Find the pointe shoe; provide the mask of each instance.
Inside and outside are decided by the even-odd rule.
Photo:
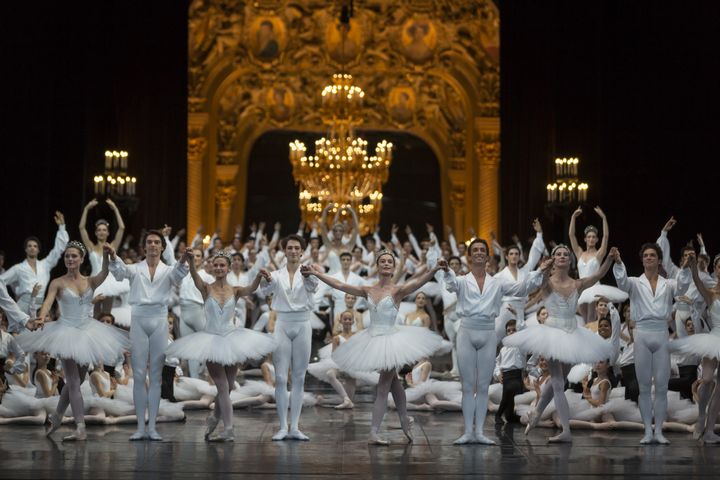
[[[369,438],[368,441],[368,445],[370,445],[389,446],[390,442],[380,437],[376,434],[371,433]]]
[[[412,417],[404,416],[400,421],[403,432],[407,438],[409,443],[413,443],[414,439],[413,438],[411,429],[414,422]]]
[[[551,437],[548,438],[548,442],[553,443],[568,443],[572,442],[572,436],[570,432],[568,431],[564,431],[558,435]]]
[[[645,445],[647,445],[653,443],[654,439],[654,438],[652,433],[646,433],[642,438],[640,441],[640,444]]]
[[[305,441],[310,441],[309,437],[296,428],[290,430],[288,434],[287,438],[296,440]]]
[[[129,437],[129,441],[141,441],[146,439],[147,438],[146,434],[144,430],[137,430],[133,435]]]
[[[74,433],[70,435],[63,437],[63,441],[82,441],[86,440],[87,436],[86,431],[84,427],[78,427]]]
[[[670,441],[660,432],[654,434],[654,441],[659,444],[665,445],[669,445]]]
[[[234,442],[234,432],[232,427],[227,429],[218,435],[214,436],[209,439],[210,442]]]
[[[705,422],[703,420],[702,424],[699,418],[698,420],[694,426],[693,435],[693,439],[697,440],[704,436],[705,430],[704,426]]]
[[[335,406],[334,408],[339,410],[346,409],[352,409],[354,406],[353,402],[348,398],[350,397],[345,397],[345,398],[341,404]]]
[[[707,431],[702,437],[702,439],[703,443],[710,444],[716,444],[720,443],[720,436],[717,435],[713,432]]]
[[[538,425],[540,420],[540,415],[538,415],[536,411],[532,410],[528,413],[528,423],[525,430],[525,435],[528,435],[530,431]]]
[[[163,441],[163,437],[154,429],[149,429],[147,433],[147,438],[152,441]]]
[[[209,440],[210,436],[214,431],[219,423],[219,418],[215,417],[214,413],[210,413],[206,419],[206,430],[204,435],[205,441]]]
[[[463,445],[475,443],[476,439],[472,433],[465,433],[460,437],[453,442],[454,445]]]
[[[483,434],[479,432],[475,432],[474,436],[476,440],[472,443],[474,443],[485,445],[496,445],[496,442],[483,435]]]
[[[62,420],[60,416],[56,413],[52,413],[47,417],[50,424],[46,429],[45,435],[48,437],[53,433],[61,426]]]
[[[280,441],[284,440],[288,437],[288,433],[287,429],[281,429],[272,437],[272,441]]]

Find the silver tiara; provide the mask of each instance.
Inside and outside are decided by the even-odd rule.
[[[69,248],[75,248],[81,251],[81,253],[83,257],[85,256],[87,252],[85,247],[83,243],[78,241],[72,240],[74,241],[69,241],[66,246],[66,250]]]
[[[563,248],[569,251],[571,250],[564,244],[558,244],[553,248],[551,252],[551,256],[554,256],[555,253],[558,249]]]
[[[590,232],[592,231],[592,232],[596,233],[596,236],[599,233],[598,229],[596,227],[592,225],[588,225],[584,230],[584,234],[586,235]]]
[[[219,257],[223,258],[227,260],[229,264],[232,263],[232,255],[227,251],[223,250],[214,255],[213,260]]]

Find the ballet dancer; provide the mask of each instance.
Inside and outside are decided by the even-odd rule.
[[[628,277],[627,272],[618,252],[615,256],[613,271],[618,287],[630,295],[631,316],[635,323],[634,340],[635,367],[639,391],[638,403],[644,425],[645,433],[640,442],[644,445],[655,442],[663,444],[670,444],[662,433],[662,427],[666,416],[668,383],[670,376],[670,352],[668,346],[668,322],[671,318],[673,301],[676,296],[682,295],[687,291],[690,281],[690,272],[685,268],[689,258],[693,258],[694,254],[686,258],[676,279],[667,279],[659,275],[659,267],[663,257],[661,249],[656,243],[646,243],[641,247],[640,256],[643,265],[644,273],[638,277]],[[651,400],[651,390],[654,382],[655,388],[654,406]],[[653,416],[655,420],[655,429],[652,428]]]
[[[207,284],[198,272],[193,260],[194,251],[187,249],[183,257],[188,262],[191,277],[204,302],[204,312],[205,320],[203,330],[183,337],[175,341],[167,348],[166,355],[205,363],[217,389],[216,406],[215,410],[206,420],[207,427],[204,439],[211,441],[230,442],[234,441],[234,434],[232,422],[233,408],[230,398],[230,392],[234,387],[239,364],[249,360],[259,360],[276,348],[276,342],[271,336],[242,327],[234,327],[233,320],[237,299],[250,294],[258,288],[261,277],[268,278],[270,274],[264,270],[260,270],[251,284],[245,287],[233,287],[228,283],[227,278],[232,260],[229,253],[222,251],[215,255],[212,261],[214,282]],[[221,418],[225,429],[219,436],[211,437]]]
[[[48,293],[39,313],[42,329],[24,332],[17,337],[18,343],[26,352],[46,352],[51,356],[61,360],[66,385],[63,389],[58,402],[56,411],[49,416],[50,426],[47,432],[48,436],[60,427],[63,414],[70,404],[76,425],[76,432],[62,439],[67,441],[85,440],[86,436],[83,400],[80,387],[85,378],[89,364],[95,365],[114,362],[129,345],[126,334],[120,330],[92,318],[92,299],[94,290],[101,285],[108,275],[108,258],[115,252],[109,244],[103,245],[103,265],[99,274],[93,277],[86,277],[80,274],[80,269],[86,254],[85,245],[76,241],[72,241],[67,244],[63,257],[67,273],[51,282]],[[59,306],[60,316],[57,321],[43,323],[56,299]]]
[[[498,341],[495,327],[503,296],[523,297],[540,286],[545,276],[549,274],[552,262],[547,260],[541,265],[541,270],[530,272],[519,282],[509,281],[486,274],[486,267],[489,257],[489,247],[484,239],[474,239],[468,247],[470,272],[459,277],[450,269],[445,269],[445,286],[451,292],[456,292],[458,300],[456,310],[461,323],[457,335],[458,362],[463,389],[463,400],[464,434],[453,443],[457,445],[473,443],[495,445],[494,441],[483,435],[482,431],[487,411],[488,391],[494,368]]]
[[[380,375],[372,416],[372,425],[368,443],[376,445],[389,445],[388,441],[379,436],[380,425],[387,409],[388,392],[392,392],[402,428],[409,442],[412,442],[410,419],[407,414],[405,393],[401,382],[397,375],[397,369],[433,354],[441,346],[441,337],[428,329],[411,326],[396,325],[399,302],[405,297],[418,289],[432,278],[438,270],[448,268],[445,260],[439,260],[437,265],[416,278],[398,286],[392,282],[396,269],[395,257],[388,251],[381,251],[376,258],[379,280],[372,286],[357,286],[346,284],[327,274],[314,265],[303,268],[310,274],[315,276],[331,287],[367,299],[370,312],[370,326],[354,335],[335,350],[332,357],[340,368],[345,371],[379,371]]]
[[[312,333],[310,317],[314,305],[313,297],[318,287],[318,281],[310,275],[310,270],[300,268],[300,260],[305,247],[304,239],[296,235],[289,235],[280,242],[287,262],[285,266],[275,271],[261,282],[261,291],[263,296],[272,295],[272,307],[277,316],[273,334],[279,345],[272,356],[276,374],[276,403],[280,426],[279,431],[272,437],[273,441],[291,439],[308,441],[309,437],[299,430],[299,420],[303,404],[304,382],[310,358]],[[288,430],[287,414],[288,410],[287,371],[291,369],[292,388],[290,396],[290,429]]]
[[[141,242],[145,251],[146,258],[137,264],[127,265],[112,251],[110,257],[110,271],[119,282],[126,278],[130,281],[129,303],[131,307],[131,324],[130,331],[131,353],[131,362],[133,374],[133,398],[137,419],[137,431],[130,437],[131,441],[149,439],[155,441],[163,441],[156,429],[156,423],[161,397],[161,380],[168,338],[167,315],[167,304],[173,288],[179,286],[182,280],[187,274],[188,268],[185,262],[177,262],[172,268],[161,261],[161,255],[166,246],[166,241],[162,233],[156,230],[149,230]],[[146,432],[145,423],[146,409],[148,413],[148,427]],[[146,379],[149,373],[149,388],[146,388]]]

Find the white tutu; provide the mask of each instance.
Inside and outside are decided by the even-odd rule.
[[[431,356],[441,345],[441,337],[428,329],[411,326],[396,326],[389,332],[372,336],[369,329],[362,330],[354,335],[333,352],[332,358],[343,371],[373,371],[394,370],[406,365],[413,364],[422,358]]]
[[[311,327],[314,330],[323,330],[326,326],[324,322],[314,313],[311,313],[310,317],[310,321]]]
[[[166,350],[166,356],[198,361],[203,362],[212,362],[224,365],[233,365],[243,363],[249,360],[258,360],[275,350],[277,343],[273,337],[256,331],[244,328],[236,328],[223,335],[213,334],[205,332],[198,332],[182,337],[170,344]]]
[[[589,377],[592,372],[592,366],[588,364],[584,363],[580,363],[573,366],[570,370],[566,378],[567,378],[568,382],[577,384],[582,383],[583,380]]]
[[[454,381],[441,381],[429,379],[421,383],[405,390],[407,401],[410,402],[425,401],[424,399],[427,394],[433,394],[443,400],[452,401],[460,403],[462,398],[462,387],[460,382]]]
[[[245,384],[237,388],[230,392],[230,397],[232,402],[244,399],[248,397],[254,397],[260,395],[265,395],[271,397],[274,401],[275,395],[275,387],[272,386],[263,381],[257,381],[247,380]],[[311,393],[303,392],[303,406],[313,406],[317,404],[317,397]],[[287,395],[291,395],[289,391]]]
[[[675,340],[671,341],[669,345],[671,352],[678,353],[685,355],[689,354],[704,357],[720,359],[720,332],[716,333],[699,333]]]
[[[583,291],[578,300],[578,304],[587,304],[596,302],[598,296],[607,298],[611,303],[621,303],[626,301],[630,297],[627,293],[615,287],[604,285],[598,283],[593,286],[588,288]]]
[[[203,380],[190,377],[179,377],[174,384],[173,393],[176,400],[181,401],[189,401],[198,400],[203,396],[205,391],[210,387],[208,382]]]
[[[317,362],[311,363],[308,366],[307,372],[319,380],[330,384],[330,378],[328,375],[328,371],[332,369],[336,369],[342,374],[354,378],[357,382],[357,386],[370,385],[376,385],[379,380],[379,374],[375,372],[347,372],[339,369],[339,368],[332,358],[324,358]]]
[[[21,391],[17,390],[13,387],[6,392],[3,396],[0,405],[0,417],[9,418],[28,416],[34,416],[43,411],[45,403],[43,399],[38,399],[31,396],[27,395]]]
[[[61,319],[57,321],[46,323],[41,330],[23,332],[16,338],[22,349],[28,352],[47,352],[50,356],[60,359],[72,359],[80,365],[115,364],[122,351],[129,349],[130,345],[127,332],[94,319],[88,318],[76,327],[68,324]]]
[[[612,352],[612,345],[591,331],[585,328],[576,328],[570,332],[543,324],[539,324],[525,328],[503,339],[503,344],[508,347],[516,347],[522,351],[541,355],[548,359],[554,359],[567,364],[590,363],[611,358]]]

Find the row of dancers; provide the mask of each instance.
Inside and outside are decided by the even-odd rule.
[[[238,365],[250,359],[257,360],[271,352],[276,374],[276,403],[281,427],[273,439],[308,439],[299,428],[304,379],[310,356],[311,318],[319,280],[333,288],[367,300],[370,326],[337,343],[332,359],[340,371],[354,373],[374,371],[379,372],[370,443],[386,444],[378,434],[390,392],[405,434],[412,439],[405,393],[395,371],[430,356],[443,346],[440,336],[428,329],[395,324],[401,300],[435,279],[444,293],[457,295],[454,313],[457,324],[453,343],[462,384],[462,401],[465,431],[456,443],[494,443],[482,433],[499,337],[506,335],[501,312],[512,311],[519,331],[503,338],[504,345],[521,353],[544,357],[551,378],[529,418],[528,429],[537,425],[552,398],[562,432],[551,441],[570,441],[570,408],[564,393],[565,379],[570,364],[603,362],[616,356],[613,346],[586,328],[577,328],[578,300],[584,290],[591,290],[612,266],[618,286],[629,295],[635,330],[634,352],[639,392],[639,405],[645,431],[642,442],[668,442],[662,434],[669,373],[668,319],[672,318],[673,298],[686,292],[694,274],[698,291],[710,307],[710,324],[717,297],[704,283],[693,252],[683,252],[683,263],[670,279],[658,275],[664,249],[656,244],[645,244],[641,252],[644,275],[628,278],[618,251],[612,248],[600,266],[599,253],[591,249],[593,229],[586,231],[587,251],[579,251],[578,266],[595,262],[594,272],[579,280],[570,277],[571,248],[557,244],[538,270],[530,271],[544,251],[539,223],[535,224],[537,235],[525,269],[511,269],[516,248],[506,249],[507,268],[496,275],[489,275],[490,247],[484,240],[475,239],[468,244],[466,260],[446,254],[427,259],[436,240],[431,239],[422,264],[412,279],[398,284],[400,261],[392,250],[373,250],[377,281],[353,286],[314,263],[302,264],[306,246],[303,237],[291,234],[280,242],[283,266],[271,272],[257,268],[251,284],[242,288],[227,283],[234,253],[223,250],[212,256],[213,281],[205,281],[197,269],[192,248],[170,267],[159,259],[167,247],[164,232],[148,232],[142,242],[145,260],[126,266],[109,243],[103,243],[101,272],[88,278],[78,273],[87,249],[82,242],[69,242],[62,251],[68,273],[50,283],[48,294],[36,319],[32,319],[19,307],[8,306],[6,310],[14,325],[29,328],[15,338],[26,351],[44,351],[61,360],[67,383],[55,414],[50,416],[51,432],[59,426],[58,418],[70,403],[77,424],[76,439],[85,438],[80,384],[88,365],[114,361],[122,350],[130,347],[134,380],[133,393],[138,429],[131,439],[161,439],[155,427],[159,407],[161,375],[165,354],[205,363],[217,389],[215,414],[208,418],[208,437],[222,419],[224,440],[233,439],[230,395]],[[167,306],[173,285],[178,287],[188,273],[203,300],[205,324],[201,331],[185,335],[167,347]],[[105,282],[109,272],[118,282],[127,279],[130,285],[131,324],[129,337],[92,319],[92,294]],[[273,337],[233,325],[237,300],[259,289],[263,295],[272,294],[275,317]],[[525,300],[531,292],[537,292],[549,317],[541,324],[525,325]],[[707,397],[705,425],[714,425],[717,404],[713,388],[698,388],[698,397]],[[696,351],[713,343],[699,334],[675,342],[679,351]],[[345,226],[337,224],[331,238],[322,227],[329,252],[344,248]],[[717,364],[707,350],[703,352],[703,378],[711,377]],[[58,322],[44,321],[56,298],[61,309]],[[704,432],[706,441],[713,441],[712,427]],[[672,226],[667,224],[661,237],[661,246]],[[653,379],[655,387],[655,403],[650,402]],[[293,384],[287,393],[288,371]],[[87,337],[78,342],[79,331]],[[463,262],[469,273],[462,274]]]

